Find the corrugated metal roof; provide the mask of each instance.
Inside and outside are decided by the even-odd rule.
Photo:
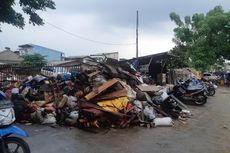
[[[159,61],[172,58],[175,58],[176,56],[169,52],[163,52],[161,53],[154,54],[138,57],[139,64],[140,63],[142,65],[148,64],[151,59],[152,59],[153,62]],[[128,61],[130,62],[135,60],[138,58],[134,58],[132,59],[131,59],[120,61],[121,63],[124,62]]]
[[[23,60],[23,58],[11,51],[5,50],[7,51],[4,51],[0,52],[0,63],[12,64],[16,64],[22,62]]]

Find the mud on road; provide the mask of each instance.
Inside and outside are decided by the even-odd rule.
[[[160,153],[230,153],[230,88],[219,88],[215,96],[209,98],[207,104],[201,107],[189,106],[189,107],[193,114],[186,123],[181,122],[177,122],[174,127],[166,127],[152,128],[152,129],[137,127],[125,129],[113,129],[100,131],[99,133],[95,134],[83,131],[76,128],[71,128],[61,127],[55,128],[39,125],[30,125],[32,126],[19,125],[31,135],[26,140],[30,145],[32,153],[155,153],[153,152]]]

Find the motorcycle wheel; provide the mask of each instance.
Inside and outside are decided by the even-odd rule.
[[[212,96],[215,95],[215,89],[211,88],[210,88],[208,92],[208,96]]]
[[[7,153],[30,153],[30,149],[27,143],[22,139],[18,137],[7,137],[5,140],[5,142]]]
[[[198,96],[200,97],[195,98],[194,103],[197,105],[203,105],[207,102],[207,98],[203,96]]]

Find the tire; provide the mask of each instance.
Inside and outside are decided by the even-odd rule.
[[[207,102],[207,98],[204,96],[200,96],[196,97],[196,99],[194,101],[195,105],[203,105]]]
[[[10,148],[11,149],[10,147],[9,149],[10,145],[15,145],[17,146],[15,151],[14,149],[14,152],[20,148],[21,151],[22,149],[23,153],[30,153],[30,149],[27,143],[22,139],[18,137],[7,137],[5,140],[5,144],[7,149],[9,153],[11,153],[11,152]]]
[[[215,89],[211,88],[208,90],[208,96],[214,96],[215,94]]]

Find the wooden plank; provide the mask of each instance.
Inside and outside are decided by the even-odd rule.
[[[88,77],[90,77],[90,78],[100,73],[100,71],[96,71],[94,72],[93,72],[89,74],[88,73]]]
[[[112,79],[106,82],[96,89],[91,92],[85,96],[86,100],[88,100],[88,101],[100,94],[100,93],[104,91],[115,84],[119,82],[117,79]]]
[[[122,90],[115,91],[111,93],[105,94],[102,95],[95,99],[96,101],[99,100],[104,100],[113,99],[121,97],[126,97],[128,92],[126,89],[120,89]]]

